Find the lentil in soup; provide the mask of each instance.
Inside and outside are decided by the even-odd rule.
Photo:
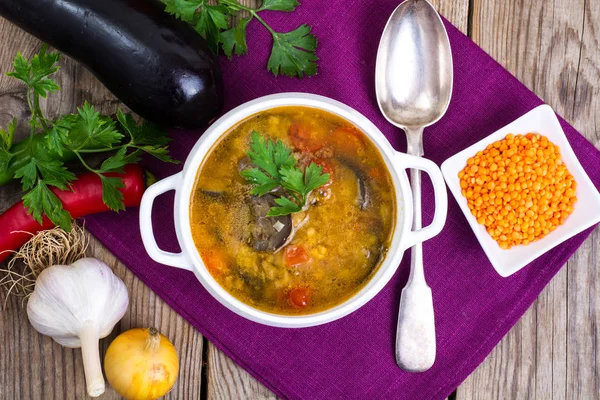
[[[324,111],[307,107],[280,107],[258,113],[235,125],[210,151],[198,172],[191,200],[191,227],[194,241],[204,263],[215,280],[232,295],[248,305],[267,312],[291,315],[315,313],[334,307],[357,293],[369,280],[385,256],[389,246],[395,222],[396,201],[390,174],[375,145],[360,131],[344,119]],[[272,164],[256,164],[256,158],[270,152],[290,169],[271,170]],[[320,174],[322,184],[303,197],[305,185]],[[282,214],[297,206],[298,210],[284,215],[266,216],[269,211]],[[274,175],[289,180],[278,186]]]

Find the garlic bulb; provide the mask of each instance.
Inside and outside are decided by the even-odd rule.
[[[129,302],[125,285],[105,263],[93,258],[83,258],[70,265],[55,265],[44,270],[37,278],[34,291],[28,301],[27,310],[29,320],[35,329],[42,334],[49,336],[63,346],[74,348],[81,347],[88,394],[94,398],[105,392],[105,386],[99,355],[99,339],[109,335],[116,323],[123,317]]]

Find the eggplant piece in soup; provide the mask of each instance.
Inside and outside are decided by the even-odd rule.
[[[275,197],[271,194],[267,194],[262,196],[256,196],[252,195],[247,198],[247,203],[250,207],[252,218],[248,226],[249,230],[249,242],[254,250],[274,252],[284,245],[292,232],[292,219],[290,215],[276,216],[267,216],[271,207],[276,206]]]
[[[213,277],[224,289],[244,303],[261,310],[277,314],[304,315],[326,310],[342,303],[360,291],[378,269],[389,247],[395,223],[396,201],[390,174],[378,150],[368,137],[344,119],[324,111],[307,107],[281,107],[258,113],[237,124],[218,141],[207,155],[197,175],[190,208],[192,232],[195,244],[205,265]],[[256,151],[262,154],[273,152],[276,166],[256,160]],[[257,132],[261,141],[257,147]]]

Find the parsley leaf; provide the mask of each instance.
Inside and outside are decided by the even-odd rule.
[[[24,191],[31,189],[35,184],[37,177],[37,170],[36,161],[33,157],[29,162],[20,168],[15,171],[15,178],[17,179],[21,178],[22,187]]]
[[[279,186],[279,182],[266,174],[258,168],[251,168],[246,170],[241,171],[241,175],[249,182],[258,185],[251,190],[251,194],[258,196],[261,196],[271,191],[278,186]]]
[[[8,125],[8,130],[0,129],[0,148],[1,148],[7,151],[11,149],[14,138],[14,134],[17,126],[17,121],[16,116]]]
[[[31,81],[31,66],[29,62],[24,58],[21,52],[17,52],[17,54],[12,63],[14,72],[7,72],[6,75],[17,79],[22,81],[26,84],[29,85]]]
[[[304,181],[304,185],[306,193],[308,193],[324,185],[329,182],[330,174],[327,173],[323,174],[323,168],[313,162],[311,162],[305,171]]]
[[[128,164],[137,162],[141,159],[139,155],[139,149],[131,153],[127,154],[127,147],[122,147],[116,154],[106,159],[102,164],[99,171],[106,172],[123,172],[123,167]]]
[[[60,88],[57,83],[53,80],[49,79],[40,79],[33,87],[34,93],[46,99],[48,92],[54,92],[60,90]]]
[[[14,135],[16,128],[18,119],[14,118],[8,125],[7,131],[0,128],[0,171],[8,169],[9,164],[14,155],[10,151],[13,143]]]
[[[195,14],[198,7],[205,1],[201,0],[163,0],[163,2],[166,6],[165,11],[170,14],[174,15],[184,21],[189,23],[194,21]]]
[[[283,187],[287,190],[302,194],[304,194],[305,190],[304,183],[304,173],[301,169],[293,167],[283,167],[280,171],[282,178],[281,182]]]
[[[282,141],[278,140],[274,145],[273,150],[273,159],[278,169],[285,167],[294,167],[296,164],[296,160],[293,155],[291,149],[285,145]]]
[[[119,144],[123,138],[123,134],[118,131],[115,126],[115,122],[109,117],[102,116],[86,101],[83,106],[77,109],[79,116],[72,119],[72,125],[68,136],[72,150],[79,150],[87,146],[106,147],[110,147]]]
[[[46,142],[48,149],[56,153],[60,156],[63,156],[64,152],[66,149],[64,144],[68,139],[68,133],[72,126],[72,122],[67,118],[62,118],[54,122],[52,129],[48,133],[46,137]]]
[[[15,172],[15,177],[21,179],[23,190],[28,191],[23,197],[24,204],[35,220],[41,223],[43,214],[47,215],[50,220],[57,225],[66,230],[70,230],[71,222],[70,214],[64,210],[62,204],[55,194],[51,192],[48,186],[54,186],[60,189],[64,190],[68,189],[70,182],[76,179],[75,175],[66,169],[61,161],[48,159],[45,153],[34,153],[28,163]]]
[[[275,216],[279,216],[291,214],[295,212],[300,212],[304,207],[293,202],[286,197],[282,197],[275,199],[275,203],[279,205],[279,207],[272,207],[267,214],[268,217]]]
[[[42,223],[44,214],[54,223],[63,229],[69,231],[71,227],[71,216],[63,207],[61,202],[58,198],[48,187],[42,180],[34,188],[23,196],[23,202],[28,211],[38,223]]]
[[[242,18],[235,27],[222,31],[220,34],[219,40],[224,53],[228,58],[232,58],[233,54],[238,55],[246,54],[248,51],[246,39],[246,30],[247,26],[250,21],[250,18]]]
[[[278,187],[284,189],[285,193],[275,200],[277,207],[272,207],[267,216],[273,216],[285,215],[300,211],[305,207],[310,192],[327,183],[331,175],[323,172],[322,167],[312,162],[304,171],[297,166],[297,162],[292,153],[291,149],[279,140],[275,142],[267,140],[257,132],[253,131],[251,136],[250,149],[247,153],[249,158],[256,167],[243,170],[239,173],[251,184],[255,185],[250,193],[256,196],[263,196]]]
[[[147,146],[142,146],[138,148],[142,150],[154,157],[164,162],[174,163],[176,164],[180,162],[170,157],[168,149],[166,146]]]
[[[54,186],[62,190],[67,190],[69,182],[75,180],[76,176],[66,168],[62,162],[58,160],[43,159],[41,160],[34,159],[36,162],[36,166],[42,179],[47,185]]]
[[[123,113],[120,107],[117,111],[117,119],[120,124],[121,128],[131,137],[133,137],[133,133],[136,127],[136,124],[131,114],[127,113],[127,114]]]
[[[8,72],[6,75],[20,80],[37,91],[44,98],[48,91],[52,92],[60,89],[56,82],[46,77],[57,72],[60,67],[56,64],[60,58],[60,53],[47,53],[48,46],[44,43],[38,53],[33,56],[31,62],[27,61],[19,51],[13,62],[13,72]]]
[[[103,201],[111,210],[116,211],[125,210],[124,202],[124,198],[123,194],[118,190],[125,187],[122,179],[118,177],[109,177],[99,174],[100,180],[101,178],[103,192],[102,197]]]
[[[43,44],[39,52],[32,57],[31,61],[26,60],[20,52],[17,55],[13,61],[13,71],[6,74],[24,82],[27,86],[27,101],[31,111],[30,123],[33,135],[36,128],[40,128],[48,129],[48,122],[44,117],[40,108],[40,97],[47,98],[47,93],[58,91],[60,87],[55,81],[46,77],[58,71],[59,67],[56,63],[60,60],[60,53],[47,53],[47,45]]]
[[[48,48],[47,44],[43,44],[39,52],[34,55],[31,61],[31,70],[33,79],[31,83],[38,83],[46,80],[44,78],[57,72],[60,67],[56,64],[60,59],[60,53],[47,53]],[[52,82],[57,91],[59,87],[53,80]]]
[[[67,190],[69,182],[76,179],[75,175],[67,169],[61,161],[49,159],[43,155],[35,155],[24,165],[15,171],[15,178],[21,178],[23,190],[27,191],[35,186],[39,180],[43,180],[46,184],[57,187],[63,190]]]
[[[297,0],[263,0],[262,4],[259,10],[267,10],[282,11],[289,12],[294,11],[299,4]]]
[[[47,53],[48,46],[44,43],[38,53],[33,56],[31,62],[27,61],[19,51],[13,62],[13,72],[9,72],[5,75],[13,77],[22,81],[29,87],[42,97],[46,97],[47,92],[53,92],[61,89],[56,82],[46,77],[55,73],[60,67],[56,64],[60,58],[60,53]]]
[[[295,30],[285,33],[273,33],[273,48],[268,63],[268,69],[276,76],[281,73],[287,76],[297,76],[300,78],[306,75],[316,75],[316,62],[318,59],[315,54],[317,42],[316,38],[310,32],[312,28],[306,25],[302,25]]]
[[[279,168],[274,158],[274,149],[271,141],[266,141],[257,131],[253,131],[251,136],[250,149],[248,156],[252,161],[252,162],[263,170],[273,178],[278,180],[279,176]]]
[[[203,1],[200,6],[200,11],[196,15],[197,20],[194,24],[196,31],[206,38],[208,45],[215,54],[218,52],[220,39],[220,31],[228,28],[227,15],[229,10],[224,6],[214,5],[210,5]]]
[[[281,168],[280,172],[283,178],[282,181],[283,187],[287,190],[299,193],[304,199],[312,191],[322,186],[328,182],[330,178],[330,174],[323,174],[322,167],[312,162],[311,162],[307,168],[303,171],[297,168],[291,167],[285,167]]]
[[[165,11],[192,25],[197,32],[205,38],[211,50],[216,54],[220,47],[227,57],[246,54],[248,50],[246,39],[246,29],[250,21],[255,19],[267,29],[272,36],[273,44],[266,68],[276,76],[282,74],[291,77],[295,76],[300,78],[316,74],[316,63],[318,59],[315,53],[317,42],[316,38],[310,33],[311,27],[304,24],[290,32],[277,32],[258,14],[265,11],[293,12],[300,3],[296,0],[263,0],[261,6],[257,8],[252,8],[242,4],[237,0],[216,0],[209,4],[207,0],[161,0],[165,5]],[[240,18],[239,12],[245,12],[248,16]],[[238,21],[235,25],[231,26],[233,21]]]

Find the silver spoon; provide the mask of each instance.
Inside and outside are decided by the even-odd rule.
[[[426,0],[407,0],[396,8],[386,25],[379,46],[376,65],[376,92],[380,110],[389,122],[405,131],[407,138],[407,152],[412,155],[423,156],[422,134],[424,128],[438,121],[445,113],[451,97],[453,78],[452,56],[447,33],[437,12]],[[412,247],[410,276],[401,296],[396,342],[396,362],[402,369],[413,372],[424,372],[433,365],[436,355],[436,344],[432,292],[425,280],[421,243]],[[412,230],[421,229],[421,171],[413,169],[411,175],[414,214]]]

